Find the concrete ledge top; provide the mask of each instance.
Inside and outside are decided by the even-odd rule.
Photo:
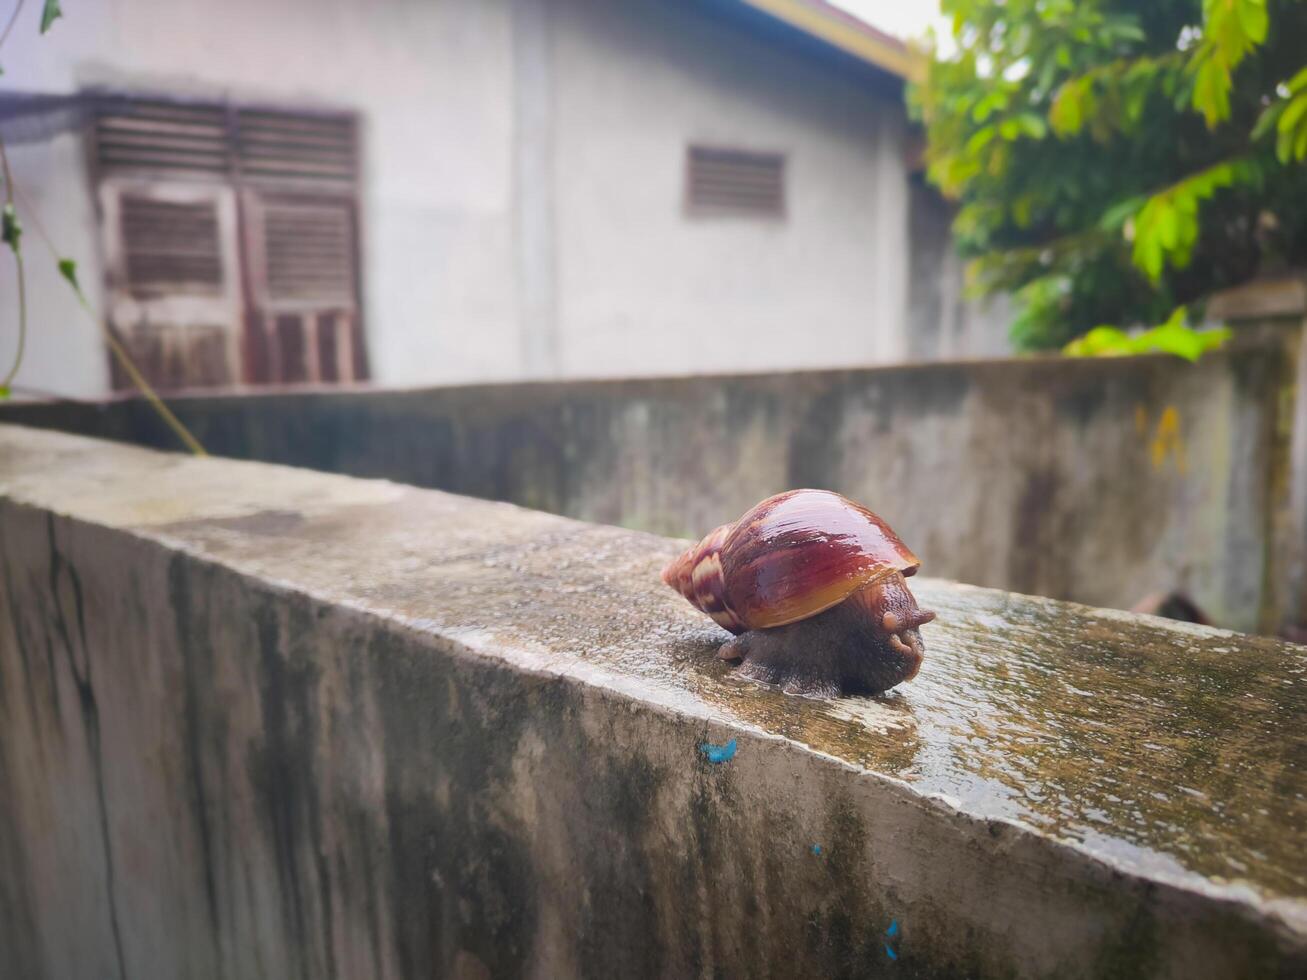
[[[1131,874],[1274,910],[1290,930],[1307,937],[1307,651],[1287,643],[924,578],[913,589],[940,618],[923,630],[928,656],[920,677],[883,698],[809,702],[738,679],[712,654],[726,634],[659,583],[657,570],[683,543],[433,491],[264,464],[192,458],[0,424],[0,498],[120,530],[316,598],[382,617],[426,635],[454,655],[490,658],[526,671],[572,676],[597,688],[707,721],[714,737],[740,731],[745,752],[750,738],[786,739],[867,773],[888,787],[978,819],[1010,823]]]

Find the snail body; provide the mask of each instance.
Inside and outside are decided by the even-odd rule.
[[[789,693],[826,697],[855,693],[877,694],[917,675],[925,652],[918,629],[936,614],[919,608],[905,580],[919,569],[920,562],[881,518],[845,497],[829,491],[805,489],[778,494],[759,503],[735,522],[717,528],[665,567],[662,580],[736,636],[721,647],[721,658],[740,661],[740,673],[761,681],[778,684]]]

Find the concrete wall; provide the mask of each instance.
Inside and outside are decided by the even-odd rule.
[[[1234,326],[1241,337],[1256,338],[1259,343],[1281,345],[1290,361],[1296,361],[1294,386],[1299,396],[1281,411],[1281,443],[1288,446],[1286,466],[1280,468],[1275,496],[1288,498],[1289,504],[1274,528],[1275,567],[1283,571],[1280,587],[1298,613],[1289,634],[1300,642],[1307,642],[1307,398],[1301,394],[1307,391],[1307,271],[1297,269],[1273,278],[1256,280],[1212,297],[1205,312],[1209,320]]]
[[[408,482],[522,504],[576,517],[679,535],[699,534],[737,516],[763,496],[796,486],[832,487],[866,503],[889,520],[934,574],[982,585],[1127,609],[1152,593],[1183,589],[1219,623],[1238,629],[1273,629],[1293,619],[1296,599],[1285,587],[1290,552],[1272,549],[1288,506],[1293,357],[1275,345],[1208,356],[1196,367],[1174,359],[993,361],[835,372],[388,391],[176,399],[174,408],[212,452]],[[11,406],[0,417],[170,447],[175,440],[144,403]]]
[[[25,11],[5,60],[5,84],[19,90],[64,93],[95,85],[145,93],[349,108],[363,116],[363,236],[365,315],[374,377],[388,384],[843,364],[901,359],[908,354],[908,185],[904,159],[905,118],[897,83],[866,68],[855,70],[787,28],[759,29],[761,14],[724,16],[720,8],[691,2],[530,0],[359,3],[127,0],[70,11],[45,38],[34,40],[36,8]],[[104,309],[99,238],[81,134],[64,133],[44,141],[10,145],[16,181],[59,248],[76,258],[94,306]],[[104,347],[35,241],[30,238],[33,324],[21,385],[72,395],[100,395],[109,385]],[[690,219],[683,210],[684,153],[693,139],[787,153],[789,214],[781,221]],[[17,331],[14,306],[0,303],[0,355],[7,363]],[[12,270],[0,263],[0,292],[11,294]],[[935,267],[910,270],[921,279],[936,279]]]
[[[921,676],[886,698],[811,701],[736,680],[712,652],[726,635],[656,580],[678,542],[413,488],[257,464],[187,458],[0,425],[0,974],[26,980],[196,977],[730,977],[1209,978],[1301,975],[1307,971],[1307,880],[1301,844],[1307,797],[1307,661],[1295,646],[930,580],[913,580],[922,603],[938,610]],[[711,765],[701,746],[734,742],[735,756]]]

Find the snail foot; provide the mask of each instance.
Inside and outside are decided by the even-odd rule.
[[[879,694],[914,676],[921,663],[923,648],[916,625],[933,618],[933,614],[900,607],[887,618],[885,599],[897,596],[900,578],[857,595],[854,602],[846,602],[816,616],[783,626],[746,632],[724,643],[718,654],[721,659],[741,661],[737,671],[750,679],[779,686],[785,693],[817,698],[827,698],[855,694]]]

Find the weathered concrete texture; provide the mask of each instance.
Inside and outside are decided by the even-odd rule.
[[[1295,646],[924,579],[913,587],[940,619],[923,629],[929,656],[919,679],[882,699],[809,702],[738,680],[712,654],[724,634],[657,581],[657,568],[681,543],[424,490],[250,463],[192,459],[3,425],[0,451],[0,975],[26,978],[640,976],[1181,977],[1302,976],[1307,966],[1307,657]],[[713,766],[698,746],[737,739],[735,758]]]
[[[403,481],[661,533],[690,536],[732,519],[766,495],[800,485],[837,489],[881,512],[923,559],[926,573],[982,585],[1127,609],[1151,593],[1184,590],[1223,627],[1271,630],[1292,617],[1300,596],[1275,586],[1287,577],[1270,545],[1289,502],[1289,443],[1293,364],[1280,345],[1205,357],[1196,367],[1171,358],[992,361],[815,373],[453,388],[400,392],[336,392],[177,399],[175,409],[213,452]],[[176,442],[145,403],[12,406],[0,417],[168,447]]]

